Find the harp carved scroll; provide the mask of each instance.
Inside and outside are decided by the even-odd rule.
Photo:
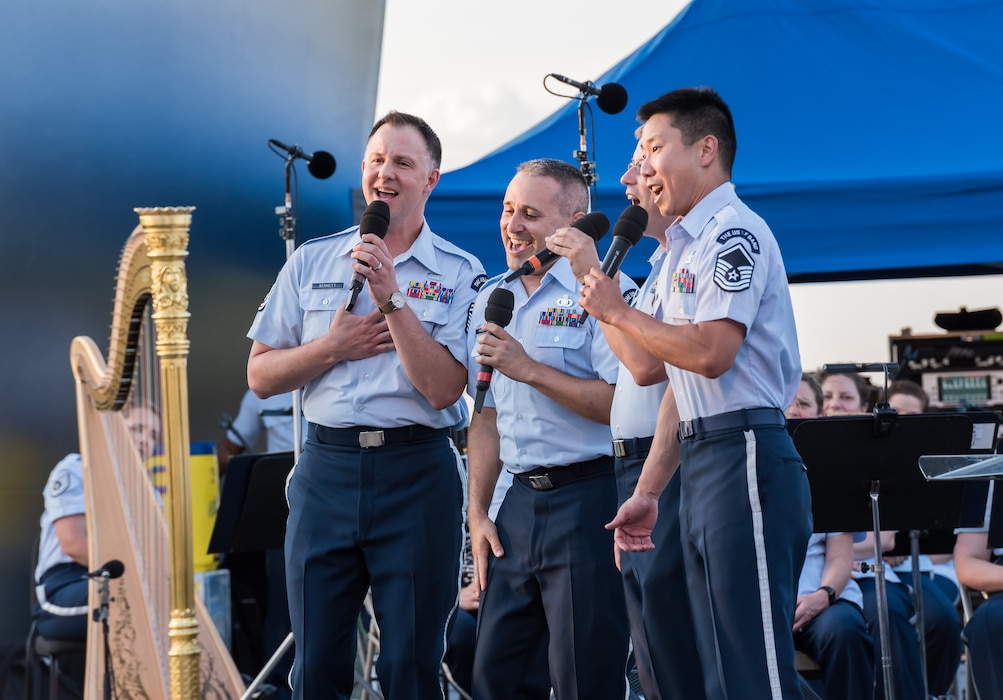
[[[189,310],[185,263],[193,207],[136,208],[140,222],[125,243],[119,262],[107,361],[91,338],[80,336],[71,342],[70,361],[75,380],[80,446],[84,469],[89,556],[92,568],[116,558],[124,564],[124,575],[108,582],[112,602],[108,606],[108,643],[106,651],[101,624],[89,623],[85,698],[105,697],[107,681],[114,696],[123,700],[237,698],[245,686],[204,605],[195,596],[190,489],[190,447],[187,370]],[[148,473],[146,461],[153,443],[161,442],[167,477],[167,497],[161,500]],[[89,607],[97,611],[101,603],[98,583],[91,585]]]

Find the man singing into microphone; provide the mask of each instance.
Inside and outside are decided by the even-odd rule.
[[[296,656],[291,677],[294,698],[349,698],[353,690],[356,622],[369,587],[382,637],[377,669],[384,698],[442,698],[438,680],[447,620],[458,597],[463,492],[462,465],[449,437],[450,428],[467,420],[461,397],[467,379],[465,337],[467,311],[485,277],[477,259],[433,234],[424,218],[425,203],[439,179],[442,145],[424,119],[393,111],[374,124],[362,164],[362,188],[367,203],[384,202],[390,210],[385,237],[356,227],[302,244],[285,264],[249,330],[248,385],[260,398],[304,387],[303,412],[308,421],[307,442],[288,484],[289,516],[285,541],[287,585]],[[346,310],[354,275],[362,276],[366,288],[350,311]]]
[[[673,554],[653,537],[661,494],[678,468],[683,558],[707,700],[732,697],[800,699],[792,634],[797,581],[812,528],[810,494],[804,467],[785,427],[784,410],[795,396],[801,375],[797,338],[785,270],[776,240],[767,225],[737,197],[730,179],[737,143],[731,111],[717,93],[709,88],[682,88],[664,95],[640,107],[642,163],[638,174],[662,214],[676,217],[666,233],[667,258],[658,277],[653,315],[623,307],[608,277],[594,268],[583,282],[583,307],[629,339],[635,348],[663,361],[671,386],[660,406],[655,443],[644,464],[634,492],[607,526],[616,530],[616,542],[623,550]],[[676,621],[667,615],[645,622],[671,628]],[[652,655],[671,653],[667,649],[651,647]]]
[[[468,341],[471,357],[468,391],[473,395],[478,364],[495,368],[482,412],[472,414],[468,438],[470,489],[469,522],[475,565],[475,582],[482,589],[473,675],[473,695],[480,700],[507,698],[548,699],[552,686],[558,697],[605,700],[624,696],[628,633],[622,585],[612,557],[612,539],[596,518],[615,513],[616,497],[608,415],[617,375],[617,361],[593,318],[582,321],[578,284],[567,260],[559,257],[507,283],[503,274],[482,288],[472,312]],[[513,271],[544,248],[544,239],[557,229],[583,221],[588,203],[587,183],[575,167],[558,160],[541,159],[520,164],[505,193],[500,228],[508,266]],[[509,324],[484,323],[484,311],[493,290],[501,285],[514,293],[514,310]],[[488,507],[502,467],[515,475],[494,523],[488,518]],[[637,289],[625,275],[621,293],[631,297]]]

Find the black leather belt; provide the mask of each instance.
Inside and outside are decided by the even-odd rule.
[[[680,441],[717,431],[740,430],[768,427],[784,427],[786,423],[786,418],[781,410],[774,408],[752,408],[718,414],[706,417],[690,419],[679,422],[677,433]]]
[[[613,453],[615,457],[623,458],[626,457],[634,457],[640,454],[649,452],[654,438],[650,436],[641,438],[615,439],[612,442]]]
[[[544,467],[518,474],[513,474],[515,478],[527,484],[536,490],[551,490],[565,484],[597,474],[613,471],[613,458],[608,456],[602,456],[591,460],[571,464],[566,466]]]
[[[400,444],[445,437],[449,434],[449,428],[432,428],[421,425],[414,425],[391,428],[382,428],[363,426],[355,426],[347,428],[334,428],[311,423],[308,426],[308,437],[322,444],[371,448],[394,444]]]

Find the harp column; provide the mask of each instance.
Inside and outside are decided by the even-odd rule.
[[[152,318],[156,329],[156,351],[159,359],[164,443],[164,460],[167,471],[170,510],[168,516],[170,551],[170,600],[171,604],[169,661],[170,695],[173,700],[200,698],[200,653],[194,595],[193,549],[191,528],[190,477],[190,434],[189,430],[187,360],[190,345],[187,335],[189,302],[185,264],[193,207],[135,208],[144,231],[151,265]]]

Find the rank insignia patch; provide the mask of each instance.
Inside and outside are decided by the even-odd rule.
[[[751,281],[754,268],[754,261],[750,258],[743,245],[736,243],[734,245],[718,254],[715,265],[714,278],[715,283],[723,290],[729,292],[736,292],[748,289],[751,285]]]

